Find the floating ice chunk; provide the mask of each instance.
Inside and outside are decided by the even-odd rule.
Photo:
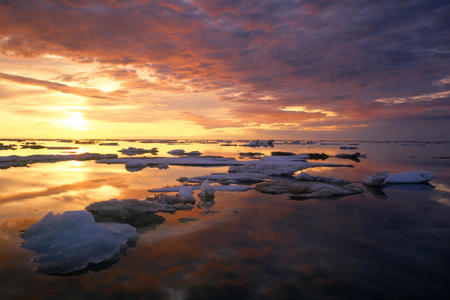
[[[14,155],[10,156],[0,156],[0,168],[19,167],[23,166],[27,166],[28,164],[37,163],[54,162],[75,160],[80,161],[90,160],[109,159],[116,159],[118,155],[114,154],[109,154],[87,153],[82,154],[64,155],[41,155],[19,156]]]
[[[243,157],[248,157],[261,156],[265,154],[258,152],[257,152],[242,152],[238,154]]]
[[[268,177],[264,174],[252,173],[213,173],[213,174],[188,178],[181,178],[185,181],[193,183],[201,183],[206,180],[212,181],[214,182],[218,182],[222,184],[241,183],[255,183],[264,181]]]
[[[168,169],[169,167],[170,166],[166,163],[163,163],[156,165],[156,168],[161,169]]]
[[[284,181],[276,180],[256,185],[256,190],[265,193],[278,194],[287,193],[292,194],[292,198],[298,199],[319,198],[335,197],[349,195],[363,192],[362,188],[358,186],[350,184],[340,185],[322,182],[306,181]]]
[[[251,186],[237,185],[210,185],[211,189],[212,188],[216,191],[247,191],[253,189],[253,187]],[[180,186],[176,186],[174,187],[170,187],[151,189],[147,191],[155,193],[174,192],[178,192],[178,190]],[[200,185],[196,185],[194,186],[188,186],[193,190],[200,190]]]
[[[155,201],[131,199],[120,200],[114,199],[110,199],[112,200],[95,202],[89,205],[85,209],[90,212],[91,212],[97,221],[106,222],[113,222],[126,223],[136,227],[163,223],[164,218],[154,214],[158,212],[173,212],[176,210],[173,206],[161,201]]]
[[[176,149],[168,152],[168,154],[170,154],[176,156],[197,156],[202,154],[201,152],[197,151],[185,152],[185,150],[181,149]]]
[[[358,152],[356,152],[352,154],[343,153],[339,154],[335,154],[337,155],[335,157],[343,159],[349,159],[358,162],[360,161],[359,158],[362,158],[367,156]]]
[[[206,201],[214,199],[214,195],[215,191],[213,187],[211,186],[210,185],[208,180],[204,180],[200,186],[200,191],[199,196],[202,200]]]
[[[338,178],[332,177],[330,177],[312,176],[305,172],[302,172],[296,176],[296,179],[300,181],[314,181],[327,183],[343,185],[352,183],[350,181]]]
[[[369,175],[365,175],[362,180],[362,183],[369,186],[381,186],[385,185],[386,178],[388,177],[388,172],[384,171]]]
[[[168,151],[168,155],[169,154],[176,156],[183,155],[185,154],[185,150],[181,149],[176,149],[174,150]]]
[[[4,143],[0,143],[0,150],[15,150],[17,149],[17,145],[13,144],[7,145],[2,144]]]
[[[178,195],[180,199],[184,202],[195,203],[196,201],[193,195],[193,190],[191,186],[179,186],[178,189]]]
[[[272,140],[255,140],[245,144],[244,144],[240,146],[251,147],[261,147],[259,146],[268,147],[273,147],[274,145],[274,141]]]
[[[355,146],[341,146],[340,149],[345,150],[354,150],[358,148]]]
[[[316,167],[354,167],[351,165],[346,165],[326,163],[313,163],[304,161],[304,156],[298,155],[292,156],[271,156],[263,157],[260,161],[256,161],[246,162],[241,166],[233,166],[229,168],[229,173],[258,173],[263,174],[267,176],[291,176],[297,171],[309,168]]]
[[[24,149],[45,149],[46,147],[46,146],[34,144],[28,144],[28,143],[25,145],[21,145],[21,148]]]
[[[388,175],[385,182],[387,184],[393,184],[414,183],[426,183],[435,178],[435,177],[431,172],[427,171],[414,171],[412,172],[407,172],[391,174]]]
[[[117,260],[121,254],[124,254],[129,245],[136,242],[138,238],[135,228],[127,224],[109,223],[96,223],[93,216],[89,212],[83,211],[69,211],[62,214],[55,215],[51,212],[24,232],[21,236],[25,241],[22,243],[22,247],[35,252],[33,263],[37,265],[37,271],[41,273],[50,274],[68,274],[85,269],[91,264],[99,264],[104,262]]]
[[[158,153],[158,149],[157,148],[147,149],[138,148],[132,147],[131,147],[117,151],[120,152],[123,154],[131,156],[141,154],[150,153],[154,155],[155,155]]]
[[[116,142],[107,142],[103,143],[99,143],[100,146],[118,146],[120,145]]]
[[[205,156],[203,157],[138,157],[134,158],[130,157],[125,158],[105,159],[101,159],[96,161],[97,163],[116,164],[124,164],[129,167],[138,167],[138,166],[143,168],[147,166],[164,164],[171,165],[203,166],[221,166],[240,165],[246,162],[238,161],[233,158],[215,157]]]
[[[243,174],[250,173],[263,174],[263,177],[272,176],[290,176],[301,168],[297,164],[291,165],[284,165],[274,164],[264,163],[266,164],[258,163],[248,164],[241,166],[233,166],[229,168],[229,173],[238,173]]]
[[[435,177],[431,172],[427,171],[416,171],[390,174],[384,171],[370,175],[363,176],[362,182],[367,185],[372,186],[382,186],[388,184],[416,184],[427,183],[431,180],[435,178]]]

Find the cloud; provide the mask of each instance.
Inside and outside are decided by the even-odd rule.
[[[90,88],[75,87],[67,85],[60,83],[49,81],[36,79],[28,77],[21,76],[4,73],[0,73],[0,79],[6,80],[14,82],[21,84],[37,86],[43,87],[49,90],[52,90],[68,94],[72,94],[86,97],[91,98],[106,99],[110,99],[112,100],[117,99],[126,93],[123,91],[117,91],[109,93],[105,93],[99,90]]]
[[[400,104],[407,103],[422,102],[437,101],[435,100],[449,99],[450,97],[450,91],[445,91],[443,92],[439,92],[422,95],[413,96],[409,97],[397,97],[389,98],[375,99],[374,101],[376,102],[388,104]]]
[[[5,74],[0,77],[13,81],[41,86],[54,90],[105,100],[122,98],[128,103],[143,101],[145,92],[158,91],[184,95],[193,100],[199,93],[215,93],[223,104],[217,114],[228,115],[230,119],[204,117],[206,113],[182,108],[172,115],[178,116],[185,111],[184,117],[208,129],[234,127],[244,124],[313,123],[332,122],[334,126],[354,121],[363,124],[373,124],[384,118],[393,118],[393,112],[407,116],[437,109],[435,100],[447,97],[444,87],[450,66],[449,22],[450,6],[444,1],[349,1],[297,1],[293,0],[229,1],[183,0],[161,1],[134,0],[124,1],[81,1],[32,0],[28,1],[1,1],[0,6],[0,52],[11,58],[36,58],[48,55],[57,55],[84,65],[94,64],[101,66],[94,71],[81,74],[61,74],[54,82]],[[123,90],[107,93],[97,89],[70,86],[71,82],[84,80],[98,76],[105,76],[119,83]],[[168,99],[166,105],[177,106]],[[292,111],[293,106],[304,110]],[[410,104],[407,109],[399,104]],[[392,110],[393,102],[399,106]],[[397,95],[422,95],[404,97]]]

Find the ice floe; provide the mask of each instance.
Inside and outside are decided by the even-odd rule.
[[[250,142],[246,144],[242,144],[241,146],[250,147],[261,147],[259,146],[266,147],[273,147],[274,145],[274,141],[272,140],[253,140],[255,141],[250,141]]]
[[[21,148],[24,149],[44,149],[47,147],[43,145],[33,144],[24,144],[26,145],[21,145]]]
[[[388,177],[388,172],[384,171],[376,173],[369,175],[364,175],[362,179],[362,183],[369,186],[381,186],[385,185],[386,178]]]
[[[363,189],[359,186],[351,184],[334,184],[322,182],[310,181],[299,181],[277,180],[267,182],[256,185],[256,190],[265,193],[278,194],[289,193],[291,198],[297,199],[320,198],[336,197],[362,193]]]
[[[13,144],[6,145],[2,143],[0,143],[0,150],[15,150],[17,149],[17,145]]]
[[[181,149],[177,149],[169,151],[168,150],[168,154],[170,154],[174,156],[197,156],[202,154],[201,152],[197,151],[185,152],[185,150]]]
[[[426,183],[435,178],[435,177],[431,172],[427,171],[414,171],[412,172],[405,172],[399,173],[389,174],[385,182],[387,184],[398,184],[409,183],[413,184],[414,183]]]
[[[303,181],[312,181],[328,183],[341,185],[350,184],[351,182],[347,180],[334,177],[326,177],[316,176],[312,176],[305,172],[302,172],[295,176],[296,180]]]
[[[181,182],[200,183],[206,180],[223,184],[244,183],[255,183],[264,181],[268,176],[263,174],[253,173],[213,173],[213,174],[201,176],[186,178],[182,178],[176,179]]]
[[[114,154],[109,154],[87,153],[82,154],[64,155],[41,155],[19,156],[14,155],[10,156],[0,156],[0,168],[5,169],[11,167],[16,167],[27,166],[28,164],[50,162],[54,162],[75,160],[80,161],[90,160],[109,159],[116,159],[118,155]]]
[[[101,201],[92,203],[85,208],[88,212],[92,213],[96,220],[100,222],[113,222],[126,223],[136,227],[143,226],[147,226],[155,224],[159,224],[164,221],[164,217],[154,214],[158,212],[175,212],[175,207],[164,201],[156,201],[132,199],[119,200],[115,199],[113,199],[106,201]]]
[[[265,154],[258,152],[257,152],[242,152],[238,154],[243,157],[248,157],[261,156]]]
[[[210,185],[210,187],[214,188],[215,191],[247,191],[255,188],[251,187],[253,186],[235,185]],[[156,193],[173,192],[178,192],[180,186],[176,186],[174,187],[170,187],[158,188],[147,190],[150,192]],[[188,186],[194,190],[200,190],[200,185],[194,185],[192,186]]]
[[[362,180],[363,183],[370,186],[383,186],[389,184],[418,184],[427,183],[436,177],[431,172],[427,171],[418,171],[406,172],[390,174],[386,171],[382,171],[371,175],[365,175]]]
[[[118,146],[120,145],[116,142],[106,142],[102,143],[99,143],[99,146]]]
[[[289,176],[293,175],[297,171],[309,168],[318,167],[353,167],[352,165],[348,165],[327,163],[317,163],[307,162],[304,160],[304,156],[298,155],[293,156],[272,156],[264,157],[259,161],[250,161],[240,166],[232,166],[228,169],[230,173],[258,173],[263,174],[267,176]]]
[[[129,148],[119,150],[118,152],[121,152],[122,154],[131,156],[148,153],[155,155],[158,153],[158,149],[157,148],[147,149],[137,148],[133,147],[129,147]]]
[[[138,236],[135,228],[127,224],[111,223],[96,223],[92,214],[86,211],[68,211],[61,214],[57,214],[49,213],[39,221],[28,228],[21,236],[24,240],[22,247],[35,252],[32,263],[37,265],[37,272],[48,274],[68,274],[87,269],[92,264],[97,265],[106,262],[115,261],[125,252],[127,248],[138,240]]]
[[[352,154],[343,153],[334,155],[336,156],[335,157],[343,159],[349,159],[358,162],[360,161],[360,158],[364,158],[367,156],[364,154],[359,153],[361,152],[356,152]]]
[[[143,167],[154,165],[160,165],[164,164],[171,165],[204,166],[222,166],[239,165],[244,163],[242,161],[238,161],[233,158],[216,157],[202,156],[197,157],[145,157],[105,159],[97,160],[97,163],[114,164],[125,164],[127,168],[130,167]]]
[[[191,186],[179,186],[177,190],[179,198],[185,203],[190,203],[194,204],[196,201],[193,195],[193,190]]]

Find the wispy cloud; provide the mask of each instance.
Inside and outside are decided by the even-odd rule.
[[[14,82],[21,84],[37,86],[43,87],[49,90],[57,91],[68,94],[72,94],[86,97],[90,98],[107,99],[113,100],[125,95],[127,93],[124,91],[117,91],[109,93],[105,93],[97,89],[78,87],[71,86],[64,84],[56,82],[36,79],[28,77],[4,73],[0,73],[0,80],[6,80]]]
[[[450,97],[450,91],[446,91],[442,92],[439,92],[427,94],[408,97],[399,97],[385,98],[373,100],[376,102],[388,104],[399,104],[410,103],[423,102],[427,102],[445,99],[449,99]]]

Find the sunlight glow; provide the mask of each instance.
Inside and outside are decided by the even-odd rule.
[[[82,130],[87,129],[88,123],[88,121],[84,119],[83,114],[84,113],[78,112],[73,112],[68,118],[63,121],[64,125],[65,126],[74,129],[78,130]]]

